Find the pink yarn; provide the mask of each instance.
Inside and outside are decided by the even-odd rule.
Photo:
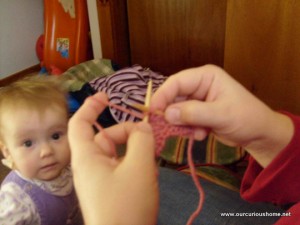
[[[174,136],[189,137],[188,150],[187,155],[188,153],[188,164],[191,171],[191,175],[199,194],[199,203],[197,208],[190,217],[186,225],[191,225],[201,211],[203,206],[204,200],[204,191],[199,181],[196,171],[192,156],[192,150],[194,139],[194,128],[190,126],[180,126],[172,125],[166,121],[162,115],[158,115],[153,113],[154,114],[150,114],[150,124],[151,124],[156,144],[156,155],[159,156],[161,152],[164,148],[167,138]]]
[[[167,138],[174,136],[188,137],[189,139],[187,155],[188,157],[188,164],[191,172],[191,176],[198,191],[199,195],[199,203],[197,208],[190,217],[186,225],[191,225],[196,218],[199,214],[201,212],[204,201],[204,191],[199,181],[196,171],[192,156],[192,150],[194,139],[194,128],[190,126],[185,126],[173,125],[167,122],[162,115],[157,114],[149,112],[144,114],[140,114],[129,110],[120,106],[107,102],[102,101],[102,104],[110,106],[122,111],[133,115],[141,119],[147,114],[149,115],[149,123],[151,124],[155,141],[156,151],[156,156],[160,156],[160,154],[164,148]],[[103,128],[99,124],[95,123],[96,128],[104,133],[103,134],[105,135],[111,146],[112,155],[117,156],[115,148],[113,143],[105,133]]]
[[[173,136],[190,136],[194,134],[194,129],[188,126],[175,126],[170,124],[164,119],[162,115],[151,114],[150,117],[150,124],[151,124],[156,144],[156,156],[160,156],[161,151],[164,149],[165,145],[166,139]]]

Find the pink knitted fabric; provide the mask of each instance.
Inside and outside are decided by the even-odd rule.
[[[170,124],[164,119],[162,115],[151,114],[150,117],[150,124],[151,124],[156,144],[156,155],[159,156],[165,146],[166,139],[173,136],[189,136],[194,134],[194,129],[188,126],[175,126]]]
[[[192,157],[192,150],[194,139],[194,128],[190,126],[178,126],[172,125],[167,122],[162,115],[150,114],[150,124],[151,124],[156,144],[156,154],[158,157],[163,149],[164,149],[166,140],[169,137],[174,136],[189,137],[188,154],[188,164],[190,168],[192,178],[197,189],[199,193],[199,203],[197,208],[194,212],[190,217],[186,225],[191,225],[196,218],[199,214],[201,212],[204,201],[204,191],[202,187],[199,182],[194,163]]]

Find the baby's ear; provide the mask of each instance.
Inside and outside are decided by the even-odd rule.
[[[4,143],[0,140],[0,148],[2,155],[6,158],[10,157],[8,156],[10,155],[8,150]]]
[[[13,169],[13,164],[14,166],[12,159],[6,146],[1,142],[0,143],[0,147],[2,154],[4,157],[5,158],[1,159],[2,164],[10,169]]]

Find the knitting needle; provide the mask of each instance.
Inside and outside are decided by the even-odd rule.
[[[152,79],[150,79],[147,86],[147,90],[144,104],[144,107],[149,110],[150,103],[152,94]],[[144,122],[148,122],[149,120],[149,116],[146,114],[143,120]]]
[[[141,104],[135,103],[136,104],[131,104],[130,106],[140,111],[147,113],[149,112],[149,107],[145,107],[147,106]],[[157,115],[159,115],[163,116],[165,114],[161,111],[154,111],[153,113]]]

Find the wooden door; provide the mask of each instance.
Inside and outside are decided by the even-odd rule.
[[[300,113],[300,19],[300,1],[288,0],[270,0],[266,1],[258,0],[228,0],[224,64],[225,69],[256,95],[275,109],[285,109],[295,113]]]
[[[98,13],[99,27],[101,38],[102,54],[104,58],[110,59],[116,64],[120,67],[130,66],[130,57],[129,38],[128,33],[127,10],[126,0],[97,0],[97,9]]]
[[[137,63],[141,65],[161,72],[164,74],[169,75],[182,69],[190,67],[202,65],[208,63],[212,63],[223,66],[225,27],[226,5],[226,0],[131,0],[127,0],[130,44],[131,64]]]

